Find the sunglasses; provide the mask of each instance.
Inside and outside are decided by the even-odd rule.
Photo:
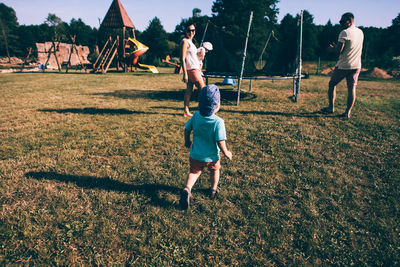
[[[187,32],[195,32],[197,30],[193,29],[188,29]]]

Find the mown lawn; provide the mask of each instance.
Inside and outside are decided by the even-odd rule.
[[[214,202],[205,195],[209,186],[206,172],[202,175],[193,192],[192,208],[187,212],[178,209],[179,196],[188,170],[188,151],[183,144],[183,131],[186,120],[182,115],[184,85],[180,75],[136,73],[99,75],[80,73],[48,73],[0,74],[0,264],[47,265],[107,265],[118,264],[163,266],[268,265],[400,265],[400,81],[360,80],[358,87],[358,98],[350,121],[314,112],[327,105],[326,93],[329,77],[315,76],[302,81],[302,91],[299,102],[295,103],[289,98],[292,94],[291,81],[255,81],[251,92],[247,90],[249,83],[244,81],[241,105],[235,106],[236,91],[228,87],[221,87],[223,102],[219,115],[225,120],[228,137],[227,146],[235,154],[232,162],[222,159],[221,196]],[[337,113],[344,112],[346,99],[345,81],[338,88]],[[198,103],[192,101],[193,110]]]

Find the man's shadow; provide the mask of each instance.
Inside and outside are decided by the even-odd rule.
[[[163,198],[159,196],[161,192],[169,192],[177,195],[180,193],[180,189],[176,187],[166,185],[154,184],[147,184],[137,185],[124,183],[110,178],[106,177],[99,178],[91,176],[80,176],[56,173],[54,172],[29,172],[25,173],[25,178],[33,178],[39,180],[50,180],[76,184],[79,187],[89,189],[98,189],[110,191],[115,191],[125,193],[138,192],[150,198],[151,200],[151,204],[158,207],[166,208],[175,207],[174,203]]]

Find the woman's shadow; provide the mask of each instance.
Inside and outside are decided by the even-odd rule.
[[[137,185],[129,184],[114,180],[108,177],[104,177],[100,178],[91,176],[80,176],[64,174],[61,174],[53,172],[28,172],[24,174],[26,178],[33,178],[39,180],[50,180],[76,184],[78,187],[90,189],[100,189],[110,191],[116,191],[126,193],[134,192],[138,192],[150,198],[152,205],[164,208],[170,208],[175,206],[173,202],[167,200],[159,196],[162,191],[172,193],[178,195],[181,191],[176,187],[166,185],[154,184],[147,184]]]

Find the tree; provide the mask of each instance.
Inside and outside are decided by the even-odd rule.
[[[318,40],[317,36],[318,32],[318,28],[316,26],[313,21],[314,19],[313,15],[311,15],[307,10],[303,10],[303,44],[302,59],[306,61],[312,60],[316,60],[317,56],[316,57],[316,53],[318,49]]]
[[[270,32],[276,27],[278,9],[276,7],[277,0],[250,0],[246,1],[238,0],[216,0],[212,7],[213,16],[212,21],[216,26],[212,42],[215,43],[213,52],[208,56],[209,70],[222,71],[239,72],[241,67],[242,57],[249,21],[250,12],[253,11],[253,20],[248,47],[246,63],[246,71],[251,72],[255,70],[255,65],[258,59]]]
[[[393,56],[400,56],[400,12],[397,17],[392,20],[392,24],[388,29],[389,40],[389,45],[391,48]]]
[[[143,43],[149,47],[149,51],[145,55],[145,59],[153,64],[158,65],[161,59],[169,53],[168,48],[168,39],[167,34],[163,27],[159,18],[155,17],[150,21],[149,25],[146,29],[141,36]]]
[[[317,57],[318,56],[323,60],[337,60],[337,56],[333,53],[328,53],[327,51],[327,47],[332,43],[337,43],[338,36],[341,30],[340,25],[333,25],[331,21],[332,20],[328,20],[327,24],[323,26],[319,26],[318,35],[317,34],[318,43],[318,47],[315,52]]]
[[[61,18],[60,18],[54,14],[49,13],[45,21],[45,23],[53,29],[53,40],[55,40],[59,38],[57,31],[58,26],[61,25],[62,21]]]
[[[195,17],[200,17],[201,15],[201,9],[197,8],[194,8],[192,12],[192,16]]]
[[[17,19],[15,11],[11,8],[0,2],[0,40],[3,40],[0,44],[0,55],[5,56],[17,55],[21,52],[18,46],[18,39],[17,30],[19,25]]]
[[[294,62],[296,58],[297,53],[298,31],[298,27],[297,25],[298,19],[289,14],[287,14],[282,20],[277,30],[277,36],[278,40],[277,45],[273,53],[274,57],[272,58],[272,62],[270,66],[270,71],[274,73],[283,75],[294,72]]]
[[[92,47],[96,44],[96,31],[92,29],[89,25],[87,25],[79,18],[78,20],[74,19],[71,20],[69,26],[69,35],[74,36],[76,36],[76,44],[79,45],[84,45]]]

